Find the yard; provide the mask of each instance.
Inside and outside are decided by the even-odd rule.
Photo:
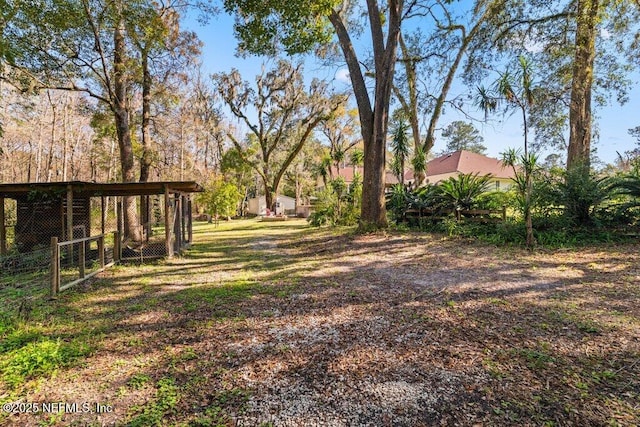
[[[29,300],[27,291],[16,304],[16,289],[0,289],[4,313],[0,315],[0,401],[4,404],[0,422],[12,425],[96,425],[289,426],[574,425],[640,425],[640,246],[631,245],[530,252],[513,248],[499,248],[467,240],[423,233],[354,234],[348,229],[311,229],[302,221],[273,222],[239,221],[220,225],[197,224],[194,231],[195,245],[185,257],[150,265],[114,267],[86,286],[63,293],[57,301]]]

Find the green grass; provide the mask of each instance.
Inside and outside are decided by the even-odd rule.
[[[90,345],[81,341],[64,342],[60,339],[54,340],[48,338],[40,337],[37,341],[24,342],[18,347],[4,353],[0,363],[0,369],[3,373],[1,379],[11,388],[15,388],[21,385],[26,381],[35,378],[49,377],[59,369],[70,366],[87,355],[91,354],[93,350]]]
[[[388,375],[401,379],[404,371],[395,371],[394,360],[421,354],[406,365],[419,372],[468,364],[469,372],[484,371],[488,382],[481,385],[487,425],[564,423],[587,420],[594,407],[610,416],[618,411],[629,419],[634,399],[637,351],[609,338],[631,339],[637,331],[635,268],[638,253],[627,248],[529,252],[513,247],[500,248],[460,239],[401,231],[354,237],[351,229],[311,229],[302,221],[271,223],[245,220],[213,225],[198,223],[194,231],[195,246],[182,257],[146,265],[115,266],[94,282],[60,294],[57,300],[38,299],[33,288],[0,288],[0,398],[9,401],[72,392],[79,377],[118,407],[116,425],[228,426],[251,410],[249,403],[268,387],[268,372],[277,369],[278,381],[305,378],[313,382],[319,366],[339,370],[321,349],[326,340],[322,335],[310,347],[274,338],[290,319],[300,333],[322,329],[324,321],[341,332],[332,348],[348,357],[359,357],[355,350],[388,352],[389,365],[380,358],[378,374],[364,358],[356,375]],[[477,283],[478,289],[467,290],[456,282],[443,291],[429,286],[430,275]],[[420,280],[406,285],[375,273],[376,269],[401,269],[406,262],[409,268],[395,271]],[[380,334],[369,335],[359,327],[382,317]],[[63,425],[70,419],[42,415],[32,423]],[[331,316],[347,306],[354,316],[345,323],[337,323]],[[491,281],[502,280],[518,283],[512,292],[492,288]],[[463,406],[479,403],[476,395],[464,397],[476,384],[455,400]],[[17,315],[20,301],[29,301],[28,315]],[[342,371],[348,381],[358,381],[352,372]],[[442,411],[452,415],[451,402],[445,402]],[[71,421],[82,425],[86,419],[77,417]],[[531,283],[520,283],[528,275],[532,276]],[[300,326],[310,319],[315,327]]]
[[[179,388],[175,385],[175,380],[171,378],[163,378],[156,383],[156,392],[154,398],[144,406],[136,408],[139,413],[129,420],[127,424],[130,427],[146,427],[162,425],[164,418],[175,411],[181,396]]]

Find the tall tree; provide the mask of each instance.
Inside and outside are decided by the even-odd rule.
[[[417,2],[412,13],[406,19],[416,18],[418,29],[404,30],[400,40],[401,56],[398,60],[402,65],[394,87],[394,93],[405,111],[413,133],[415,152],[429,155],[436,141],[436,132],[439,121],[447,105],[459,109],[464,101],[458,97],[451,98],[450,93],[455,79],[463,65],[464,58],[468,57],[468,64],[475,64],[475,55],[482,56],[487,52],[480,52],[473,48],[477,41],[499,31],[507,25],[508,21],[499,17],[506,0],[478,0],[469,5],[465,6],[457,2],[436,0]],[[424,179],[424,173],[416,173],[416,180],[419,186]],[[426,133],[422,135],[420,131],[422,119],[425,120]],[[477,65],[469,68],[475,71]],[[455,14],[461,9],[462,13]]]
[[[357,124],[357,112],[347,109],[345,105],[337,111],[330,119],[321,123],[321,130],[329,143],[329,153],[333,162],[333,166],[338,176],[340,175],[340,170],[343,164],[348,158],[348,154],[361,140],[354,136]]]
[[[238,71],[234,70],[229,73],[221,73],[214,75],[217,91],[234,116],[247,126],[257,146],[257,156],[250,156],[248,150],[252,148],[242,144],[230,130],[227,135],[244,160],[251,165],[262,180],[267,206],[273,210],[276,195],[283,175],[321,122],[328,119],[347,99],[344,95],[328,95],[326,85],[316,80],[312,82],[309,91],[305,89],[301,73],[302,65],[295,66],[281,59],[275,68],[257,77],[255,91],[249,82],[243,81]],[[248,111],[251,107],[256,110],[257,116],[256,122],[251,120]]]
[[[535,242],[533,233],[532,212],[533,176],[538,168],[538,160],[535,154],[530,153],[528,135],[529,131],[528,112],[535,103],[538,89],[534,83],[534,76],[532,64],[523,56],[519,56],[516,70],[506,69],[495,82],[491,91],[480,87],[477,103],[485,112],[492,111],[504,106],[503,112],[507,113],[512,109],[519,110],[522,116],[524,153],[520,154],[512,149],[503,154],[503,164],[512,168],[514,172],[516,186],[520,197],[522,209],[525,217],[526,235],[526,245],[531,248]]]
[[[584,168],[588,174],[590,164],[592,129],[592,90],[594,79],[594,68],[596,53],[596,39],[599,28],[600,15],[603,2],[599,0],[578,0],[576,18],[577,23],[575,39],[575,54],[573,62],[573,72],[572,77],[570,111],[569,115],[570,129],[567,163],[567,169],[576,167]]]
[[[361,224],[366,227],[387,227],[384,192],[385,186],[386,142],[390,102],[400,30],[405,4],[404,0],[390,0],[382,2],[375,0],[366,0],[367,24],[373,56],[373,69],[369,70],[375,81],[372,93],[368,90],[361,61],[357,54],[352,35],[360,35],[358,28],[350,26],[351,14],[356,12],[357,3],[351,2],[301,0],[282,2],[255,0],[225,0],[225,10],[236,15],[235,31],[240,40],[240,51],[263,54],[272,54],[282,47],[289,54],[306,52],[331,40],[330,23],[347,65],[358,108],[364,145],[364,157],[363,198],[361,210]],[[412,6],[415,0],[407,5]]]
[[[140,73],[140,83],[142,91],[141,138],[142,153],[140,159],[140,171],[139,182],[149,181],[153,155],[151,140],[151,129],[153,92],[156,85],[161,84],[180,72],[195,59],[200,52],[201,43],[194,33],[182,31],[179,24],[180,12],[184,12],[187,6],[185,2],[180,1],[167,4],[153,2],[147,4],[141,3],[138,8],[133,8],[130,12],[136,15],[127,20],[127,31],[139,61]]]
[[[142,83],[144,88],[143,127],[144,141],[148,142],[148,125],[149,63],[141,65],[139,59],[151,60],[151,56],[161,45],[166,47],[174,32],[168,31],[157,18],[157,4],[146,0],[132,2],[97,0],[61,0],[57,2],[16,0],[11,18],[7,22],[3,32],[10,44],[21,48],[14,50],[19,54],[3,64],[11,70],[2,76],[31,89],[48,88],[82,92],[103,103],[112,114],[118,140],[121,175],[124,182],[138,181],[132,139],[133,128],[131,99],[137,72],[144,68]],[[125,198],[125,237],[139,239],[137,211],[133,198]],[[148,174],[148,151],[145,146],[143,157],[142,179],[146,179]],[[138,47],[143,58],[136,57],[134,45]]]
[[[49,88],[84,92],[108,106],[113,115],[118,138],[122,178],[126,182],[136,181],[130,123],[129,96],[130,78],[129,59],[125,27],[127,12],[125,4],[120,0],[104,3],[99,0],[83,0],[79,2],[17,2],[16,7],[20,10],[8,24],[10,28],[10,38],[14,43],[29,47],[12,64],[13,82],[27,84],[32,88]],[[135,239],[139,238],[135,200],[128,198],[125,202],[125,235]]]
[[[408,125],[401,119],[395,126],[392,139],[390,143],[391,152],[393,154],[392,169],[398,178],[400,184],[404,185],[405,165],[410,153],[410,142],[407,134],[408,130]]]
[[[478,130],[472,123],[461,121],[454,121],[447,126],[442,132],[442,137],[446,139],[447,144],[445,150],[448,153],[460,150],[465,150],[481,154],[485,154],[487,148],[482,144],[484,139],[480,134]]]

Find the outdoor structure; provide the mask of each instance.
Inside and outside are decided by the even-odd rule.
[[[492,180],[490,183],[490,190],[506,190],[513,184],[514,172],[510,167],[505,167],[500,160],[465,150],[460,150],[455,152],[441,156],[428,162],[426,166],[426,182],[434,184],[462,174],[477,174],[481,176],[488,174],[492,174]]]
[[[279,215],[283,215],[296,214],[296,202],[295,198],[282,195],[278,195],[276,198],[276,208],[274,214]],[[267,215],[267,209],[266,200],[265,196],[260,196],[258,197],[252,198],[247,201],[247,213],[254,215]]]
[[[118,236],[123,236],[123,197],[136,197],[141,220],[140,229],[142,240],[138,242],[119,241],[119,245],[123,252],[122,257],[133,256],[172,256],[182,248],[190,244],[192,239],[191,202],[191,193],[203,191],[202,187],[193,181],[130,183],[96,183],[73,181],[69,182],[0,184],[0,256],[8,252],[8,227],[13,230],[11,242],[18,252],[24,253],[36,248],[49,245],[53,236],[63,242],[92,236],[92,231],[103,235],[111,230],[106,225],[109,207],[107,201],[113,203],[115,215]],[[13,224],[7,224],[5,199],[15,200]],[[99,221],[94,221],[91,213],[100,215]]]

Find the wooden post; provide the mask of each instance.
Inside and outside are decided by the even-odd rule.
[[[52,298],[56,296],[58,292],[59,288],[60,274],[60,264],[59,255],[58,238],[54,236],[51,239],[51,251],[50,274],[50,295]]]
[[[182,247],[182,234],[181,230],[182,216],[182,208],[181,197],[178,193],[175,196],[175,207],[174,212],[175,210],[174,227],[174,240],[175,238],[174,247],[174,251],[179,253]]]
[[[171,239],[171,227],[172,227],[170,211],[170,200],[169,189],[167,185],[165,185],[164,192],[164,197],[165,219],[165,245],[167,258],[173,258],[173,247]]]
[[[188,240],[191,245],[193,238],[193,224],[192,205],[192,201],[190,195],[188,198],[188,210],[187,214],[188,218]]]
[[[0,197],[0,255],[6,255],[7,249],[6,235],[5,220],[5,208],[4,197]]]
[[[67,192],[66,201],[67,205],[66,218],[66,241],[73,240],[73,190],[71,185],[67,185]],[[70,245],[68,250],[71,261],[72,262],[74,258],[74,249],[73,245]]]
[[[101,234],[105,235],[106,212],[105,205],[105,196],[101,196]]]
[[[150,196],[146,195],[147,196],[143,196],[145,200],[144,206],[145,210],[144,218],[145,218],[146,237],[146,241],[149,242],[150,237],[152,233],[151,218],[150,200]]]
[[[455,214],[457,222],[458,221],[462,220],[461,219],[461,215],[460,208],[456,208]]]
[[[181,195],[181,247],[188,243],[187,238],[187,210],[188,207],[186,201],[187,199],[185,195]]]
[[[104,234],[103,234],[98,238],[97,243],[98,252],[99,264],[101,269],[105,267],[105,263],[104,244]]]
[[[506,222],[506,205],[503,205],[502,210],[502,221],[505,222]]]
[[[120,262],[121,258],[121,244],[120,235],[119,231],[115,231],[113,232],[114,240],[114,263]]]
[[[117,230],[120,236],[124,235],[123,234],[123,208],[122,197],[116,197],[116,202]]]
[[[79,257],[78,261],[79,265],[79,278],[82,278],[81,279],[85,277],[85,265],[86,257],[85,242],[83,241],[78,245],[79,251]]]
[[[73,240],[73,190],[71,185],[67,185],[67,195],[66,199],[67,201],[66,224],[67,232],[66,236],[66,240]]]

